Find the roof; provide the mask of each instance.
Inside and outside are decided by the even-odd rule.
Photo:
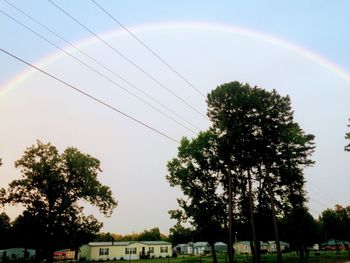
[[[345,241],[337,240],[331,239],[333,240],[329,240],[326,242],[321,244],[321,246],[329,246],[344,245],[349,245],[349,242]]]
[[[128,246],[135,243],[139,243],[147,245],[171,245],[171,243],[164,241],[120,241],[116,242],[116,241],[114,242],[89,242],[88,245],[91,246]]]
[[[289,243],[283,241],[279,241],[280,245],[290,246],[289,245]],[[268,241],[269,244],[274,244],[277,242],[275,241]]]
[[[226,246],[228,245],[222,242],[217,242],[213,245],[216,246]]]
[[[209,246],[208,242],[196,242],[192,244],[194,245],[192,246],[197,247],[204,247]]]
[[[250,241],[239,241],[235,243],[234,242],[234,246],[236,244],[241,244],[250,246]],[[260,241],[260,245],[262,246],[263,245],[267,245],[269,244],[263,241]]]

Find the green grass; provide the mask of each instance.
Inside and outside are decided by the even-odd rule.
[[[176,258],[164,258],[136,260],[132,260],[131,263],[213,263],[211,255],[203,256],[198,256],[180,255]],[[320,251],[319,254],[321,254],[316,256],[314,252],[310,252],[309,259],[304,262],[310,263],[339,263],[348,261],[350,263],[350,251],[341,251],[340,255],[336,255],[335,251]],[[300,263],[299,256],[294,252],[283,254],[283,263]],[[235,263],[252,263],[252,259],[251,255],[235,255]],[[262,263],[276,263],[276,255],[274,254],[261,255]],[[227,263],[228,259],[226,255],[218,252],[218,263]],[[115,261],[112,260],[107,263],[129,263],[129,260],[119,261],[121,260]]]

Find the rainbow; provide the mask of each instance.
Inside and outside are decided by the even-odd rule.
[[[136,34],[142,32],[147,32],[165,30],[178,30],[185,29],[221,32],[234,34],[266,42],[276,46],[278,46],[314,62],[323,67],[345,81],[350,82],[350,74],[345,70],[331,61],[313,52],[295,44],[278,37],[264,33],[241,27],[224,24],[200,22],[168,22],[166,23],[148,24],[129,27],[129,30]],[[0,98],[14,88],[26,80],[31,75],[36,73],[36,70],[31,68],[27,68],[21,72],[0,85]],[[37,67],[42,68],[66,56],[67,55],[58,50],[34,63]],[[105,39],[109,39],[129,34],[125,30],[120,29],[102,33],[100,36]],[[94,36],[83,40],[74,45],[82,48],[95,44],[99,41]],[[73,52],[76,50],[73,47],[69,46],[64,49],[68,52]]]

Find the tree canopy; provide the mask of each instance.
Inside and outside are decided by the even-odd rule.
[[[57,148],[49,143],[45,144],[37,140],[37,143],[26,149],[22,158],[15,162],[15,166],[21,170],[22,177],[11,182],[1,198],[1,203],[13,205],[21,204],[25,209],[23,217],[18,219],[16,224],[20,225],[33,224],[37,224],[41,226],[42,233],[45,243],[42,248],[46,251],[46,256],[48,260],[52,260],[52,250],[61,248],[62,244],[69,245],[72,249],[76,249],[98,232],[103,225],[91,215],[85,216],[83,212],[83,206],[84,202],[95,206],[106,216],[110,216],[117,204],[109,187],[103,185],[98,181],[97,176],[101,172],[99,160],[72,147],[67,148],[61,155],[58,151]]]
[[[186,138],[182,139],[178,152],[178,156],[168,163],[169,174],[167,178],[171,185],[180,187],[187,199],[179,199],[179,204],[182,210],[171,213],[172,217],[187,218],[197,229],[214,225],[223,227],[230,224],[228,212],[232,206],[233,216],[236,222],[241,223],[245,222],[251,224],[252,240],[259,246],[258,240],[264,240],[271,231],[266,230],[266,218],[273,218],[275,236],[278,240],[277,223],[277,218],[295,209],[304,207],[305,198],[303,168],[314,164],[310,157],[314,149],[314,135],[306,134],[294,120],[289,96],[281,96],[275,90],[269,91],[237,82],[232,82],[217,87],[207,96],[208,116],[212,123],[208,130],[199,134],[197,138],[190,140]],[[227,201],[230,200],[229,185],[232,189],[232,202]],[[255,217],[259,218],[258,223],[254,222]]]

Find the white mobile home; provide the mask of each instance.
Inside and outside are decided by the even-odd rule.
[[[89,244],[85,245],[80,248],[80,253],[79,257],[88,260],[111,260],[115,259],[118,260],[122,259],[127,260],[134,260],[142,258],[149,258],[170,257],[172,254],[172,248],[171,243],[163,241],[127,241],[125,242],[90,242]]]

